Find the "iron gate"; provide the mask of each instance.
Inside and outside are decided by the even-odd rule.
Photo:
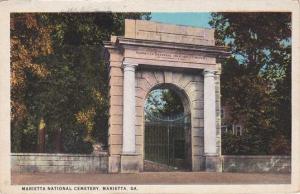
[[[146,113],[145,126],[145,160],[151,161],[156,163],[163,164],[176,169],[186,169],[187,167],[190,143],[189,139],[190,135],[190,114],[184,114],[171,117],[159,117]]]

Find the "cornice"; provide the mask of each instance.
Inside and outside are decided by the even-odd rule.
[[[173,49],[191,51],[195,51],[204,53],[222,58],[230,56],[231,52],[230,54],[228,47],[216,46],[196,45],[192,44],[178,43],[169,42],[161,41],[146,40],[140,39],[135,39],[120,37],[118,37],[116,44],[114,47],[115,48],[120,46],[125,48],[128,47],[128,48],[133,47],[147,47],[156,48]]]

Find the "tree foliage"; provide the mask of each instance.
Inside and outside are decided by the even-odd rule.
[[[154,116],[159,117],[170,117],[182,114],[184,112],[184,108],[181,100],[179,96],[174,90],[170,89],[155,89],[149,93],[148,97],[145,104],[145,108],[147,112]]]
[[[35,58],[39,56],[46,56],[52,52],[50,29],[45,26],[41,25],[41,22],[36,14],[12,14],[11,19],[11,95],[11,124],[12,150],[14,151],[23,149],[25,151],[31,150],[36,146],[36,142],[32,139],[37,139],[35,130],[37,125],[36,121],[39,116],[32,114],[31,109],[35,107],[30,106],[32,103],[32,93],[31,88],[35,83],[36,80],[43,79],[48,76],[49,72],[44,65],[36,62]]]
[[[103,60],[103,40],[109,40],[110,35],[121,35],[124,31],[124,18],[141,19],[149,19],[149,14],[145,13],[108,13],[23,13],[11,13],[11,136],[13,152],[35,152],[37,144],[37,132],[42,122],[47,132],[47,152],[55,151],[53,142],[57,131],[61,131],[63,152],[87,153],[92,150],[91,145],[96,142],[106,143],[108,112],[108,87],[107,68]],[[221,78],[222,103],[232,106],[233,123],[238,118],[242,118],[247,130],[246,134],[239,137],[227,135],[222,137],[222,146],[224,154],[290,154],[291,130],[291,13],[213,13],[210,24],[216,31],[217,45],[227,45],[233,53],[233,57],[223,61],[223,72]],[[158,112],[165,114],[170,112],[174,113],[183,110],[181,101],[169,91],[162,93],[164,100],[169,102]],[[155,98],[151,98],[154,104],[162,103]]]
[[[42,120],[46,130],[46,152],[56,152],[54,142],[57,131],[61,131],[62,145],[62,152],[81,153],[88,153],[92,151],[92,144],[96,142],[106,144],[108,113],[108,83],[107,70],[103,57],[103,41],[109,40],[111,34],[120,35],[124,32],[124,18],[141,19],[149,19],[149,14],[145,13],[108,13],[41,13],[11,14],[11,99],[12,117],[11,121],[12,135],[12,152],[36,152],[37,139],[37,131]]]
[[[286,154],[290,153],[291,115],[291,17],[290,13],[212,13],[211,26],[216,29],[216,34],[217,44],[228,46],[233,54],[233,56],[223,62],[223,70],[221,78],[221,84],[222,104],[229,105],[232,109],[232,122],[242,119],[248,132],[241,137],[236,137],[228,135],[223,136],[222,141],[223,154]]]

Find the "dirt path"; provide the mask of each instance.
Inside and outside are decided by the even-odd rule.
[[[12,174],[12,184],[22,184],[26,185],[35,184],[56,184],[60,185],[67,184],[290,184],[291,179],[290,174],[272,174],[266,173],[262,174],[252,173],[218,173],[196,172],[144,172],[137,174],[61,174],[51,173],[53,174],[45,173],[19,174]]]

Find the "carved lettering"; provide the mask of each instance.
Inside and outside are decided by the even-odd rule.
[[[144,56],[141,58],[150,58],[161,59],[165,59],[175,61],[179,61],[183,62],[188,61],[193,61],[195,60],[200,61],[206,63],[214,63],[214,61],[209,57],[195,55],[189,54],[168,53],[153,51],[147,51],[139,50],[135,52],[137,53],[135,54]]]

